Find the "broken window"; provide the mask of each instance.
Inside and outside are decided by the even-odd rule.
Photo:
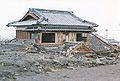
[[[77,33],[76,40],[77,41],[82,41],[86,42],[87,40],[87,33]]]
[[[42,43],[55,43],[55,33],[42,33]]]

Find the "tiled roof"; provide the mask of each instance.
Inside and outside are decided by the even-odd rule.
[[[87,21],[81,19],[77,17],[73,14],[73,12],[64,11],[50,10],[37,9],[33,9],[36,11],[34,12],[40,14],[40,16],[42,16],[46,19],[48,19],[48,21],[44,21],[39,24],[50,24],[65,25],[73,25],[88,26],[94,26],[97,24],[90,23]]]
[[[105,39],[104,38],[100,38],[102,37],[97,34],[92,33],[92,34],[89,35],[89,45],[88,45],[90,49],[93,49],[91,50],[102,52],[109,51],[113,52],[115,50],[109,42],[105,41]]]
[[[79,18],[72,13],[74,12],[68,11],[64,11],[54,10],[38,9],[34,8],[30,8],[28,12],[29,12],[39,18],[34,20],[32,19],[28,20],[24,20],[24,19],[28,13],[20,20],[15,22],[8,23],[7,27],[8,26],[19,27],[23,27],[27,26],[27,27],[31,26],[35,26],[35,25],[39,26],[43,25],[54,26],[59,26],[58,28],[59,30],[61,26],[65,26],[68,27],[66,26],[70,27],[66,29],[65,27],[66,30],[71,29],[73,28],[71,27],[74,27],[73,29],[76,30],[77,30],[75,27],[78,27],[80,28],[79,31],[82,29],[83,31],[85,27],[86,28],[88,29],[86,30],[85,31],[89,30],[87,31],[92,31],[93,29],[93,27],[97,27],[98,25],[92,22],[87,21]],[[54,29],[53,27],[52,29]]]
[[[30,11],[39,17],[39,19],[35,21],[33,21],[35,20],[26,22],[22,21],[20,21],[13,23],[8,24],[12,26],[22,25],[26,25],[39,24],[46,24],[50,25],[48,24],[57,25],[72,25],[87,26],[97,26],[97,24],[84,20],[77,17],[72,13],[74,12],[66,11],[52,10],[41,9],[31,8],[28,10]]]

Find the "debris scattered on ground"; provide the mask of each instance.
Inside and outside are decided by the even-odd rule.
[[[33,42],[33,40],[23,40],[19,41],[15,40],[16,39],[10,41],[4,42],[0,42],[0,77],[2,81],[15,81],[15,77],[17,76],[24,75],[31,75],[43,73],[52,72],[64,69],[76,70],[77,67],[89,67],[87,68],[98,66],[110,64],[115,64],[118,62],[119,58],[119,50],[114,49],[114,47],[113,47],[107,43],[102,41],[102,40],[93,35],[91,35],[89,39],[90,40],[89,43],[82,43],[84,42],[78,43],[74,43],[66,42],[62,45],[43,46]],[[99,42],[94,42],[97,40]],[[67,78],[67,76],[64,77]],[[96,44],[98,45],[93,45]]]
[[[12,72],[6,71],[0,71],[0,80],[3,81],[15,81],[16,79],[14,75],[15,74],[10,73]]]

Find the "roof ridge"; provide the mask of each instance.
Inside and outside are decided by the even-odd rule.
[[[31,9],[38,10],[36,11],[47,12],[45,13],[50,12],[55,12],[64,13],[62,12],[69,13],[73,13],[73,11],[67,11],[61,10],[57,10],[45,9],[33,8],[29,8]]]

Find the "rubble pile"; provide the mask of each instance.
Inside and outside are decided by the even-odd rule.
[[[88,44],[80,43],[74,43],[66,42],[62,45],[43,46],[33,42],[33,40],[19,40],[21,41],[13,40],[5,42],[0,42],[0,80],[5,81],[15,81],[17,76],[24,75],[28,76],[42,73],[58,71],[59,70],[66,69],[75,70],[79,67],[81,68],[86,67],[90,68],[91,67],[95,67],[108,64],[115,64],[118,62],[119,58],[119,51],[113,48],[113,47],[106,43],[102,42],[102,40],[98,40],[94,35],[91,35],[89,40],[89,46]],[[88,52],[81,53],[80,51],[82,50],[84,49],[86,50],[83,50]],[[92,50],[92,52],[89,51],[89,53],[88,50]],[[71,51],[72,49],[72,53]]]
[[[17,75],[17,76],[20,75],[25,75],[36,74],[48,72],[51,72],[63,69],[70,69],[74,70],[78,67],[93,67],[102,65],[111,64],[118,62],[117,59],[115,62],[115,56],[100,56],[99,54],[99,56],[95,54],[87,54],[81,55],[77,54],[72,57],[59,56],[50,54],[45,54],[45,55],[42,53],[33,53],[19,52],[15,52],[17,53],[13,52],[9,53],[5,52],[4,54],[0,55],[0,70],[4,71],[8,70],[12,72],[10,73]]]

